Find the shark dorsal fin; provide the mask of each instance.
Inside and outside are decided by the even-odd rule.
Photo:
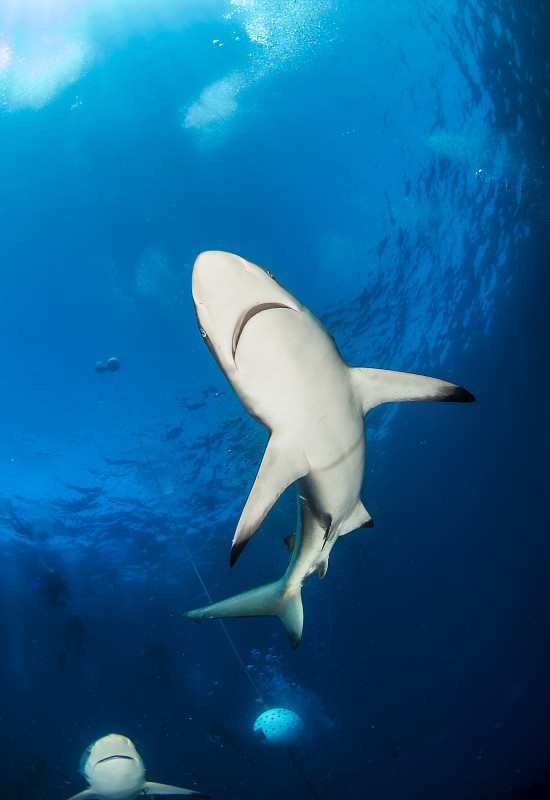
[[[294,482],[310,473],[310,466],[303,452],[299,451],[283,438],[272,434],[269,440],[258,472],[239,521],[233,540],[229,564],[233,565],[249,540],[262,522],[267,514],[284,490]]]

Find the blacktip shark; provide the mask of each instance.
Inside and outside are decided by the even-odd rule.
[[[209,796],[192,790],[145,780],[145,768],[143,762],[131,740],[124,736],[116,734],[110,734],[92,743],[83,754],[80,764],[80,771],[91,787],[70,798],[70,800],[134,800],[139,797],[161,795],[161,796],[174,795],[205,798]]]
[[[364,417],[378,404],[397,401],[441,401],[474,402],[473,394],[452,383],[415,374],[346,365],[334,341],[320,321],[267,271],[236,255],[219,251],[206,251],[197,256],[192,273],[192,291],[199,330],[212,355],[246,410],[268,429],[270,435],[263,458],[234,535],[230,557],[231,566],[284,490],[297,481],[299,504],[299,526],[296,534],[285,539],[290,551],[289,566],[281,579],[222,601],[184,613],[182,617],[200,622],[204,619],[276,615],[282,620],[293,649],[299,646],[303,628],[302,586],[314,572],[324,578],[331,550],[338,538],[356,529],[372,527],[373,522],[360,497],[365,468],[366,444]]]

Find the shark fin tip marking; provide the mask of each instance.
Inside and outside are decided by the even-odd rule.
[[[234,542],[231,548],[230,555],[229,559],[230,567],[234,566],[242,551],[248,539],[240,542]]]
[[[459,386],[455,386],[452,390],[447,393],[447,395],[441,398],[443,402],[458,402],[467,403],[476,402],[475,396],[467,390]]]

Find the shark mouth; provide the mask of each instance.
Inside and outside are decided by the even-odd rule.
[[[133,757],[125,755],[111,755],[113,756],[106,757],[96,762],[96,766],[101,763],[102,763],[113,760],[123,759],[135,761]]]
[[[261,303],[245,310],[238,320],[233,331],[232,346],[232,352],[233,362],[235,363],[236,352],[240,338],[247,323],[255,316],[267,310],[278,309],[284,309],[294,311],[298,310],[282,303],[272,302],[267,302],[265,303]]]

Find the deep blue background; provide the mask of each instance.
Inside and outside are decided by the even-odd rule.
[[[0,769],[6,798],[65,798],[85,787],[77,771],[81,753],[91,741],[114,730],[134,740],[154,780],[196,787],[218,799],[367,797],[373,800],[550,798],[548,671],[548,255],[550,244],[548,3],[453,0],[346,2],[303,0],[17,3],[5,0],[0,9],[0,529],[1,545]],[[196,253],[213,248],[236,252],[268,269],[325,321],[348,363],[428,373],[461,383],[478,396],[476,405],[419,404],[377,409],[367,418],[368,454],[364,498],[376,527],[341,539],[322,583],[313,578],[304,589],[305,627],[299,650],[291,652],[279,620],[236,620],[226,625],[252,679],[268,705],[286,705],[302,715],[307,733],[294,755],[262,749],[250,732],[261,706],[217,622],[194,626],[179,619],[180,612],[206,602],[190,554],[214,600],[281,576],[287,560],[282,540],[295,526],[293,490],[284,495],[232,571],[228,567],[229,544],[264,448],[267,434],[243,411],[200,339],[192,307],[189,276]],[[50,606],[38,579],[52,569],[63,575],[69,590],[66,605]],[[59,668],[67,621],[76,612],[85,625],[80,655],[67,648],[64,669]],[[158,679],[149,648],[161,645],[167,650],[169,679]],[[120,373],[97,375],[93,364],[115,354],[122,362]]]

